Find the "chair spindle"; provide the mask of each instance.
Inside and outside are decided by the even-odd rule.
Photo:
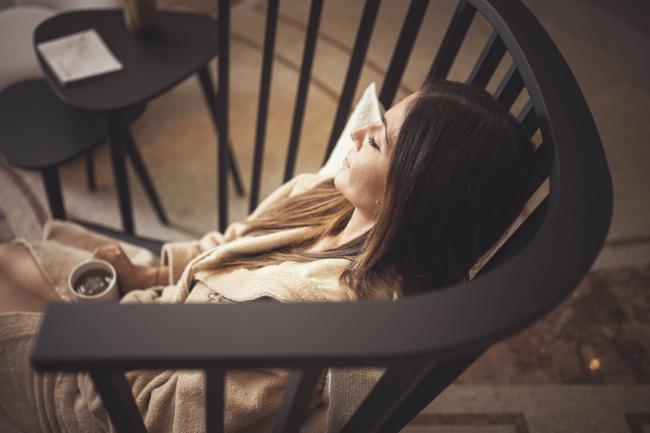
[[[535,151],[535,157],[531,174],[530,175],[530,181],[527,192],[528,196],[532,196],[549,176],[551,164],[551,151],[550,146],[542,142]]]
[[[385,77],[379,97],[381,104],[387,108],[391,106],[402,78],[407,63],[426,12],[430,0],[412,0],[404,22],[387,71]]]
[[[340,97],[338,106],[328,143],[323,164],[327,162],[327,160],[337,141],[339,136],[344,128],[360,75],[366,56],[369,43],[373,30],[380,4],[380,0],[366,0],[361,21],[356,37],[354,46],[351,54],[345,81],[342,93]]]
[[[206,378],[205,382],[206,388],[206,433],[223,433],[225,430],[224,418],[225,404],[225,371],[220,369],[210,370],[205,370]]]
[[[313,65],[316,44],[322,9],[323,0],[312,0],[308,25],[307,34],[304,47],[301,71],[299,80],[298,93],[294,109],[291,132],[284,174],[284,183],[292,178],[294,173],[298,143],[300,136],[304,114],[309,82]]]
[[[488,349],[485,349],[473,355],[451,362],[447,362],[441,363],[434,367],[409,395],[406,399],[403,400],[399,407],[386,421],[378,433],[397,433],[403,428],[423,409],[441,393],[450,384],[460,375]]]
[[[433,368],[434,364],[409,364],[398,367],[390,365],[365,399],[350,418],[340,433],[349,433],[358,432],[377,433],[382,429],[386,421],[399,406],[411,393]]]
[[[506,52],[506,48],[503,42],[497,32],[493,31],[488,40],[467,81],[468,83],[478,87],[485,88],[490,80]]]
[[[228,196],[227,171],[229,154],[228,149],[229,125],[229,60],[230,6],[229,0],[218,0],[218,47],[219,51],[218,60],[218,78],[217,105],[217,115],[219,127],[218,134],[218,191],[217,195],[218,211],[218,226],[220,231],[225,233],[228,223]]]
[[[262,74],[260,84],[260,101],[258,106],[257,121],[257,128],[255,142],[253,172],[251,194],[249,204],[249,213],[253,211],[257,205],[259,198],[261,175],[265,141],[265,135],[268,118],[268,111],[272,72],[272,68],[275,44],[279,4],[279,0],[269,0],[266,20],[264,49],[262,65]]]
[[[430,69],[427,76],[427,80],[440,79],[446,78],[457,55],[461,45],[467,33],[476,11],[476,9],[465,0],[461,0],[458,5],[451,22],[449,26]]]
[[[307,417],[310,402],[318,384],[322,369],[318,368],[306,368],[301,370],[292,371],[289,375],[282,404],[278,411],[277,417],[273,427],[273,433],[299,433],[301,427]]]
[[[538,128],[536,114],[531,101],[529,99],[518,116],[517,119],[521,125],[527,136],[530,140]]]
[[[507,259],[515,254],[534,237],[544,220],[549,198],[547,195],[536,208],[507,240],[494,254],[490,259],[477,273],[475,279],[484,273],[488,272],[507,260]]]
[[[500,102],[508,109],[510,109],[524,87],[524,82],[515,63],[513,63],[509,68],[494,93],[495,98]]]
[[[478,271],[477,276],[493,268],[513,255],[523,247],[534,235],[544,219],[548,197],[547,195],[543,200],[531,214],[527,216],[523,223],[512,233],[506,242],[501,246],[484,266]],[[552,160],[552,151],[551,146],[542,141],[535,151],[533,166],[530,175],[530,179],[526,188],[525,195],[531,199],[549,176]],[[530,139],[537,128],[537,121],[534,109],[530,100],[529,100],[519,114],[518,119],[524,128],[526,134]]]
[[[119,433],[147,433],[142,417],[137,407],[130,387],[123,373],[116,371],[108,371],[91,370],[89,373],[96,389],[100,396],[103,404],[107,411],[114,426]]]

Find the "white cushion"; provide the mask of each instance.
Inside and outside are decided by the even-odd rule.
[[[123,4],[122,0],[14,0],[14,3],[19,6],[37,5],[51,8],[62,11],[81,9],[104,8],[121,8]]]
[[[43,73],[38,63],[33,46],[33,33],[36,27],[43,21],[57,12],[51,9],[37,6],[6,8],[0,11],[0,90],[18,81],[33,78],[43,77]]]
[[[373,81],[366,89],[354,109],[328,160],[319,171],[319,175],[326,176],[334,176],[339,169],[348,152],[354,147],[354,143],[350,135],[351,131],[359,127],[372,123],[381,121],[381,116],[385,111],[377,97],[376,86]]]
[[[28,79],[43,77],[43,73],[34,52],[33,39],[34,30],[44,20],[64,10],[99,8],[120,8],[123,0],[14,0],[18,6],[0,10],[0,90],[16,82]]]

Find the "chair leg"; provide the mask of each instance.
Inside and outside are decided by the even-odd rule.
[[[61,189],[57,166],[46,168],[41,170],[41,174],[45,189],[49,207],[52,218],[65,220],[66,216]]]
[[[87,186],[90,191],[94,191],[96,186],[95,179],[94,171],[93,150],[91,150],[85,155],[85,160],[87,180]]]
[[[138,151],[131,133],[128,127],[125,127],[125,141],[127,154],[132,163],[136,173],[140,179],[151,202],[155,209],[159,219],[164,225],[168,224],[168,219],[159,199],[158,195],[154,187],[145,165]]]
[[[213,103],[216,108],[215,94],[214,87],[208,71],[207,65],[205,65],[200,68],[198,73],[201,86],[205,98],[209,107]],[[228,167],[232,172],[233,178],[238,196],[242,196],[246,193],[241,178],[230,138],[229,137],[227,149],[229,154],[228,161]],[[218,130],[218,120],[216,114],[211,111],[211,116],[215,130],[215,134]]]

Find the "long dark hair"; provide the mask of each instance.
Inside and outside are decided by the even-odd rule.
[[[534,155],[534,146],[510,112],[484,90],[464,83],[442,80],[426,81],[407,110],[395,144],[388,171],[388,179],[382,208],[373,227],[363,235],[335,249],[320,253],[295,253],[289,248],[250,257],[235,258],[224,265],[255,267],[286,260],[305,261],[323,258],[348,258],[351,262],[341,276],[341,283],[359,299],[391,298],[394,290],[401,296],[429,291],[468,280],[471,267],[499,241],[523,209],[528,199],[526,187]],[[258,219],[249,221],[248,233],[279,230],[299,226],[314,226],[314,234],[307,243],[340,232],[351,216],[354,208],[334,187],[330,179],[318,187],[279,203]]]

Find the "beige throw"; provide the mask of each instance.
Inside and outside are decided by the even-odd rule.
[[[227,272],[215,270],[220,262],[236,254],[267,250],[299,241],[309,235],[309,229],[301,228],[258,236],[241,236],[245,224],[236,221],[224,233],[212,232],[195,241],[164,244],[160,260],[171,268],[169,285],[130,292],[119,303],[204,303],[270,300],[281,302],[354,301],[339,285],[338,278],[348,262],[343,259],[325,259],[304,263],[286,262],[253,270],[239,269]],[[115,431],[87,373],[35,373],[29,363],[29,354],[41,323],[42,313],[10,312],[0,314],[0,429],[3,433],[20,432],[55,432],[86,433]],[[205,400],[204,373],[199,370],[133,370],[125,374],[148,431],[152,433],[196,433],[205,431]],[[225,415],[226,432],[270,432],[276,411],[281,403],[288,370],[270,369],[230,370],[226,373],[225,392],[226,396]],[[304,432],[337,432],[384,372],[382,368],[352,369],[335,368],[326,371],[310,403],[309,417],[303,428]],[[43,242],[32,243],[17,240],[28,247],[42,271],[52,282],[63,301],[75,302],[66,289],[67,275],[76,264],[88,258],[95,247],[114,240],[92,233],[77,225],[52,220],[45,226]],[[314,175],[300,175],[282,186],[261,203],[252,215],[258,216],[283,197],[292,196],[322,182],[325,178]],[[128,256],[137,264],[156,264],[158,259],[144,249],[120,242]]]

